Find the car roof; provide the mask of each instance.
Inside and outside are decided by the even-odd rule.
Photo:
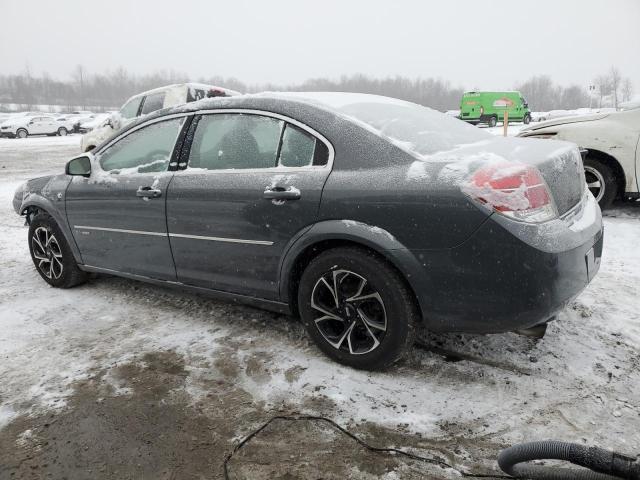
[[[126,104],[132,99],[156,93],[159,93],[173,89],[185,87],[190,88],[195,88],[208,90],[215,89],[227,92],[230,95],[240,95],[240,92],[235,91],[227,88],[218,86],[200,83],[190,82],[185,83],[168,85],[159,87],[142,92],[134,95],[129,98],[125,103]]]

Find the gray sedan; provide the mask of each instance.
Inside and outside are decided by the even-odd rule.
[[[403,356],[419,323],[432,331],[502,332],[544,325],[583,290],[597,272],[602,250],[602,225],[599,207],[586,187],[580,154],[575,145],[562,142],[496,138],[458,120],[411,103],[378,96],[330,93],[288,94],[274,93],[205,100],[155,113],[127,127],[89,153],[68,162],[65,174],[30,180],[15,193],[14,207],[29,223],[29,248],[38,273],[52,286],[66,288],[86,280],[88,272],[108,273],[209,294],[300,316],[312,338],[327,355],[347,365],[366,369],[384,368]]]

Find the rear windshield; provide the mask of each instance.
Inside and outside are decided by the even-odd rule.
[[[315,103],[321,103],[342,114],[362,123],[371,130],[418,157],[428,156],[438,152],[450,150],[460,146],[485,140],[491,138],[491,134],[455,118],[423,106],[408,102],[374,95],[339,93],[300,93],[295,96],[306,97]]]

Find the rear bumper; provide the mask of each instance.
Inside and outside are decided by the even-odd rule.
[[[0,131],[0,138],[13,138],[15,135],[15,133],[8,131]]]
[[[432,251],[412,252],[419,256],[430,278],[430,290],[421,303],[426,326],[433,331],[458,331],[480,333],[496,333],[527,328],[548,321],[581,293],[597,272],[602,253],[603,231],[599,208],[595,205],[597,212],[592,221],[579,231],[570,228],[570,224],[561,220],[553,226],[544,226],[539,236],[548,237],[553,234],[549,243],[529,239],[530,232],[523,234],[520,225],[495,214],[469,239],[460,246],[446,251]]]

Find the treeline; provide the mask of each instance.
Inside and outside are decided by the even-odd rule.
[[[545,75],[535,76],[515,87],[520,91],[527,100],[532,111],[547,111],[557,109],[573,109],[583,107],[591,107],[595,108],[610,107],[618,108],[620,103],[631,100],[633,96],[633,84],[629,78],[623,78],[617,68],[612,67],[608,73],[595,77],[587,88],[577,85],[563,87],[555,84],[549,76]]]
[[[119,108],[127,98],[137,93],[164,85],[189,81],[188,75],[171,71],[160,71],[147,75],[135,75],[122,68],[107,73],[90,73],[80,64],[74,69],[68,81],[55,79],[46,74],[35,76],[28,70],[20,74],[10,75],[0,75],[0,110],[17,105],[21,109],[29,109],[37,105],[56,105],[65,108],[84,108],[88,106],[99,109]],[[458,109],[464,88],[452,86],[448,81],[437,78],[422,78],[412,79],[400,76],[381,78],[375,78],[359,74],[334,79],[320,78],[311,79],[299,84],[247,84],[235,78],[219,76],[199,79],[195,81],[221,86],[242,92],[275,91],[342,91],[367,93],[391,96],[424,105],[442,111]],[[609,75],[603,75],[594,80],[594,89],[590,91],[578,85],[564,87],[554,84],[549,76],[535,76],[515,87],[525,95],[533,111],[545,111],[555,109],[569,109],[589,106],[591,100],[594,106],[617,106],[618,102],[630,99],[633,92],[630,80],[622,79],[617,69],[613,68]]]
[[[136,93],[172,83],[181,83],[189,80],[186,75],[170,71],[161,71],[148,75],[133,75],[123,68],[119,68],[112,72],[91,74],[82,66],[78,66],[72,73],[69,80],[64,81],[53,78],[46,73],[39,76],[33,76],[28,70],[20,74],[10,75],[0,75],[0,108],[9,104],[16,104],[27,110],[36,105],[57,105],[69,108],[83,108],[87,106],[110,108],[119,108],[125,100]]]

